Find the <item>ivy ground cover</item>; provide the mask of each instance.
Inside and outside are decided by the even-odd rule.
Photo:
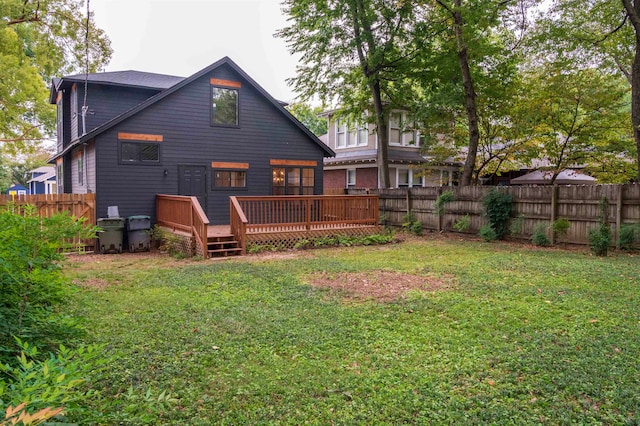
[[[105,369],[96,371],[91,383],[96,392],[90,401],[98,423],[111,424],[118,420],[142,424],[208,425],[213,424],[564,424],[637,424],[640,420],[640,257],[620,254],[601,259],[582,252],[534,249],[520,246],[464,241],[419,239],[385,246],[322,249],[225,261],[177,262],[168,258],[107,255],[91,263],[75,258],[67,272],[80,288],[65,309],[86,319],[89,343],[104,344],[110,361]],[[378,297],[380,287],[398,287],[393,296]]]

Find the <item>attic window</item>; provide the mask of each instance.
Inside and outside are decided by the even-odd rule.
[[[227,126],[239,126],[239,89],[242,85],[238,82],[216,79],[211,79],[211,117],[212,125]]]

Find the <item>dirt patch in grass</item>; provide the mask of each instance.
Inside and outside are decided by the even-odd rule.
[[[406,298],[407,293],[412,290],[427,292],[441,291],[452,288],[453,278],[441,278],[388,271],[371,271],[362,273],[324,273],[312,275],[309,279],[309,283],[315,288],[328,289],[331,295],[337,295],[349,300],[357,301],[372,300],[384,303]]]

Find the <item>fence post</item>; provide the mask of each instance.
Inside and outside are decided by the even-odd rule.
[[[442,186],[437,187],[436,198],[434,201],[434,207],[433,211],[437,218],[437,230],[438,232],[442,232],[443,228],[443,215],[437,213],[436,208],[436,203],[438,199],[442,194]]]
[[[551,245],[555,245],[555,234],[553,230],[553,224],[557,219],[557,215],[558,193],[558,186],[555,184],[553,184],[551,190],[551,203],[550,222],[550,226],[551,230],[550,235],[550,241]]]
[[[620,234],[622,222],[623,200],[623,185],[619,183],[616,187],[616,224],[615,238],[615,242],[616,240],[615,247],[618,251],[620,248]]]

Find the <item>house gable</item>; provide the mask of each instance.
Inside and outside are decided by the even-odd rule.
[[[183,189],[182,175],[187,172],[197,173],[197,179],[204,179],[204,195],[201,202],[212,223],[225,223],[228,219],[228,196],[233,195],[268,195],[272,193],[273,174],[278,166],[273,160],[293,161],[284,171],[292,176],[304,176],[306,185],[315,193],[322,193],[322,159],[334,152],[320,141],[228,58],[222,60],[156,95],[81,137],[57,156],[66,158],[85,143],[95,148],[95,174],[98,216],[104,215],[109,205],[119,205],[120,215],[155,214],[155,194],[179,194]],[[212,103],[213,91],[217,87],[237,90],[237,124],[215,123]],[[221,183],[225,180],[234,184],[226,186]]]

